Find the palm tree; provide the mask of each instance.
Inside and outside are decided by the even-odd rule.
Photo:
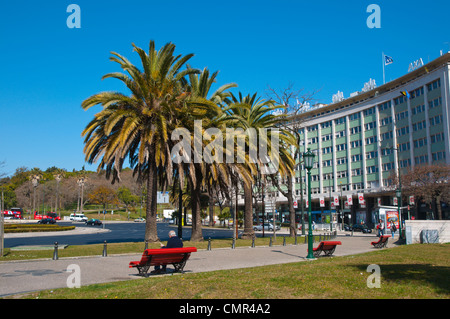
[[[284,107],[275,105],[272,100],[267,101],[257,98],[257,94],[244,96],[239,91],[239,97],[231,96],[231,102],[224,111],[227,114],[221,119],[228,126],[236,128],[240,128],[244,131],[250,133],[245,135],[247,151],[254,154],[260,154],[259,149],[264,143],[267,148],[267,154],[266,158],[248,159],[247,164],[250,171],[256,176],[256,171],[260,170],[262,174],[275,173],[268,170],[268,165],[275,164],[276,172],[285,175],[293,171],[294,161],[285,145],[291,145],[295,143],[295,137],[285,129],[277,128],[285,119],[285,115],[275,112]],[[243,183],[245,207],[244,212],[244,232],[241,238],[250,238],[254,236],[253,226],[252,189],[252,183]],[[277,145],[272,145],[272,135],[282,147],[280,148],[278,153],[275,149]],[[254,139],[250,136],[252,132],[257,135]],[[246,158],[250,155],[246,153]]]
[[[221,161],[208,162],[203,159],[201,163],[195,163],[187,169],[189,173],[191,191],[192,227],[192,241],[198,241],[203,239],[202,234],[201,225],[200,197],[203,189],[207,189],[209,197],[210,216],[212,216],[213,202],[212,194],[215,187],[222,187],[227,184],[229,171],[227,165]],[[209,96],[208,96],[212,86],[216,81],[218,71],[214,72],[210,77],[210,71],[206,68],[198,75],[190,73],[188,86],[191,100],[195,100],[208,101],[204,110],[206,112],[200,117],[194,119],[202,119],[201,133],[204,137],[208,128],[217,128],[217,124],[216,119],[222,115],[223,102],[226,101],[230,94],[227,90],[238,85],[232,83],[223,85]],[[191,128],[191,132],[195,131],[192,122],[186,125]],[[202,138],[202,151],[206,146]]]
[[[194,54],[174,56],[175,44],[167,43],[157,52],[153,39],[149,45],[148,53],[133,44],[134,50],[139,54],[142,66],[142,70],[135,66],[126,58],[118,53],[112,52],[111,61],[117,62],[126,73],[116,72],[105,75],[103,79],[114,78],[123,82],[131,94],[127,95],[119,92],[104,92],[96,94],[83,101],[82,107],[86,110],[100,103],[104,107],[86,127],[82,133],[85,138],[85,156],[88,163],[92,164],[101,158],[97,171],[105,169],[107,178],[112,178],[112,183],[120,180],[120,174],[124,161],[128,157],[131,165],[140,180],[145,180],[147,184],[146,215],[146,226],[145,239],[149,241],[158,241],[156,221],[157,214],[156,207],[156,195],[159,177],[160,187],[165,187],[165,183],[171,180],[172,167],[170,134],[177,126],[187,107],[187,99],[188,95],[183,84],[183,78],[198,71],[191,68],[180,70]]]

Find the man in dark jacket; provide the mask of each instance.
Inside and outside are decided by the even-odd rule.
[[[181,239],[177,237],[175,231],[171,230],[170,232],[169,230],[169,239],[166,246],[164,246],[161,242],[161,247],[162,249],[167,248],[181,248],[183,247],[183,243]],[[155,270],[150,273],[154,274],[158,274],[162,272],[166,272],[166,265],[163,265],[161,270],[160,266],[155,266]]]

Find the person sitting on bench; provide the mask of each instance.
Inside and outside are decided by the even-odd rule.
[[[169,239],[166,246],[164,246],[161,242],[161,247],[162,249],[167,248],[181,248],[183,247],[183,243],[181,239],[177,237],[175,231],[171,230],[168,235],[169,235]],[[166,265],[162,265],[162,270],[160,266],[155,266],[155,267],[154,271],[150,272],[153,274],[158,274],[162,272],[166,272]]]

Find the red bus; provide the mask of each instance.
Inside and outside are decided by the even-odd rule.
[[[3,212],[4,216],[4,218],[9,219],[21,219],[23,218],[22,213],[23,215],[23,210],[20,208],[11,208],[10,210],[6,210]]]
[[[34,219],[36,220],[45,219],[45,218],[49,219],[60,220],[60,218],[57,213],[51,212],[47,212],[46,214],[42,215],[35,211],[34,214]]]

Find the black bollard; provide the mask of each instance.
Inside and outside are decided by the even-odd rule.
[[[58,242],[55,242],[54,245],[53,261],[54,260],[58,260]]]
[[[251,247],[254,248],[255,246],[255,234],[252,238],[252,243]]]
[[[233,238],[232,245],[232,249],[235,249],[235,238]]]
[[[211,249],[211,237],[209,237],[208,242],[207,250],[210,251]]]
[[[294,245],[297,245],[297,233],[295,233],[295,238]]]
[[[148,240],[145,240],[145,248],[143,249],[147,250],[148,248]]]
[[[286,246],[286,237],[283,237],[283,246]]]
[[[102,257],[107,257],[107,243],[105,239],[104,244],[104,245]]]
[[[272,237],[270,237],[269,247],[272,247]]]

